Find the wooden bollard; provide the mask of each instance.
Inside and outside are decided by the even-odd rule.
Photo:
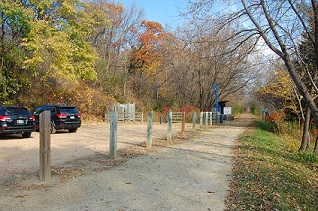
[[[208,112],[205,112],[205,125],[207,128],[208,124]]]
[[[167,141],[171,141],[172,139],[172,112],[169,112],[168,115],[168,124],[167,137]]]
[[[40,154],[40,169],[39,174],[40,180],[45,182],[50,180],[51,178],[51,155],[50,136],[50,132],[51,116],[50,111],[43,111],[39,116],[39,121],[40,131],[39,129],[40,135]]]
[[[152,146],[152,136],[153,120],[153,111],[152,111],[148,114],[147,127],[147,137],[146,148],[151,148]]]
[[[200,127],[202,127],[203,123],[203,112],[200,112]]]
[[[196,119],[197,117],[196,112],[192,112],[192,129],[195,130],[196,124]]]
[[[118,116],[118,112],[114,111],[112,112],[110,112],[110,140],[109,155],[111,159],[116,159],[117,157],[117,128]]]
[[[185,112],[182,112],[182,132],[184,135],[185,131],[185,121],[186,119]]]

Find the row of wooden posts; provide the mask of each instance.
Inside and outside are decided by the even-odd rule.
[[[117,157],[117,128],[118,118],[118,114],[115,110],[115,112],[110,112],[110,145],[109,154],[111,159],[116,159]],[[147,133],[146,148],[151,148],[152,146],[152,139],[153,119],[153,111],[152,111],[148,114],[147,127]],[[168,115],[168,123],[167,140],[171,140],[172,136],[172,113],[171,111]],[[185,131],[185,121],[182,121],[182,131]],[[185,116],[183,116],[183,119],[185,119]]]
[[[39,118],[40,122],[39,121],[40,143],[40,165],[39,176],[41,181],[47,181],[51,179],[51,148],[50,144],[51,140],[50,135],[50,111],[45,111],[40,114]],[[111,159],[117,159],[117,134],[118,112],[116,111],[110,113],[110,143],[109,154]],[[152,140],[153,118],[154,112],[152,111],[148,114],[147,127],[147,133],[146,148],[152,148]],[[212,124],[212,112],[200,112],[200,127],[205,124],[205,125]],[[173,112],[169,112],[168,117],[167,140],[171,142],[172,136],[172,127],[173,119],[174,115],[180,115],[180,112],[173,114]],[[181,112],[181,132],[184,133],[185,131],[185,112]],[[192,128],[195,129],[196,125],[197,117],[195,111],[192,114]],[[205,122],[202,121],[205,119]]]
[[[116,159],[117,155],[117,132],[118,114],[115,110],[114,112],[110,112],[110,158],[112,159]],[[171,141],[172,137],[172,125],[174,117],[181,119],[181,132],[184,133],[185,131],[185,121],[186,113],[184,112],[169,112],[168,115],[168,119],[167,124],[168,122],[167,137],[167,141]],[[153,122],[153,118],[154,112],[152,111],[148,114],[147,123],[147,133],[146,148],[151,148],[152,146],[152,136]],[[200,126],[207,125],[212,125],[213,121],[213,113],[211,112],[201,112],[200,115]],[[196,112],[192,112],[192,128],[195,129],[196,125],[197,115],[196,117]],[[202,121],[205,120],[205,122]]]

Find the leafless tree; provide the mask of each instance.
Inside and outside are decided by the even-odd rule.
[[[96,0],[91,2],[93,8],[92,11],[99,14],[96,15],[96,32],[90,39],[99,57],[97,64],[98,79],[95,85],[96,87],[100,87],[107,92],[113,95],[122,95],[122,85],[126,86],[126,76],[125,71],[127,68],[129,51],[130,47],[136,39],[135,30],[139,26],[141,21],[144,16],[144,11],[133,4],[129,8],[125,8],[121,3],[116,4],[106,0]],[[118,87],[115,85],[116,81],[118,81]],[[124,94],[126,88],[124,86]]]
[[[176,33],[179,42],[178,49],[171,64],[174,73],[173,80],[177,87],[177,99],[183,104],[193,104],[193,102],[199,102],[197,106],[202,110],[206,109],[211,110],[214,105],[214,92],[213,85],[218,84],[220,89],[219,96],[222,101],[230,95],[236,93],[241,90],[254,80],[256,71],[251,71],[257,67],[252,67],[251,60],[248,53],[251,50],[249,41],[243,44],[234,51],[230,48],[233,44],[231,39],[223,39],[234,33],[232,27],[223,27],[222,32],[216,31],[216,26],[217,22],[210,22],[191,20],[188,24],[181,28]]]
[[[301,94],[309,108],[315,120],[316,128],[318,128],[318,108],[315,101],[318,91],[314,79],[314,75],[317,71],[317,69],[307,75],[311,80],[310,87],[314,87],[313,91],[309,87],[309,85],[305,84],[295,67],[292,60],[299,57],[297,46],[304,32],[308,36],[312,45],[315,50],[316,60],[316,68],[318,63],[318,2],[315,0],[284,0],[278,1],[272,0],[241,0],[239,1],[228,1],[235,9],[230,13],[222,16],[222,21],[224,22],[224,26],[228,24],[239,23],[237,31],[232,37],[234,40],[246,36],[246,40],[251,38],[257,41],[262,41],[276,54],[282,59],[286,67],[300,94]],[[190,2],[190,10],[191,14],[203,14],[210,13],[216,1],[200,0]],[[318,152],[318,136],[316,140],[315,152]],[[240,41],[236,43],[236,48],[244,43]]]

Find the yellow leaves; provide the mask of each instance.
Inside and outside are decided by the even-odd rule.
[[[80,24],[86,17],[82,11],[78,11],[77,22],[74,25],[74,16],[69,20],[65,19],[64,21],[54,24],[50,21],[42,19],[36,19],[30,22],[31,28],[28,36],[23,39],[21,45],[25,47],[29,52],[28,57],[24,60],[24,64],[23,68],[33,70],[33,75],[37,75],[45,78],[48,77],[59,79],[75,81],[79,78],[91,80],[96,79],[96,73],[94,69],[95,61],[97,57],[94,53],[89,43],[86,42],[88,30],[89,29],[83,30],[82,25],[88,27],[92,21],[88,21],[84,24]],[[76,13],[76,4],[79,1],[63,1],[59,11],[65,17],[70,17]],[[57,21],[62,19],[56,18]]]
[[[274,72],[275,77],[273,80],[273,82],[270,82],[267,86],[263,87],[260,88],[259,91],[260,94],[269,94],[273,95],[277,97],[284,98],[289,98],[293,93],[292,80],[291,82],[290,77],[288,73],[284,71],[280,70],[278,70]]]
[[[299,107],[298,100],[293,87],[293,83],[288,73],[282,70],[278,69],[274,72],[274,76],[271,83],[270,81],[267,86],[262,87],[258,89],[258,97],[263,98],[267,100],[271,100],[280,106],[276,109],[286,108],[290,109],[292,111],[297,112],[299,111]]]

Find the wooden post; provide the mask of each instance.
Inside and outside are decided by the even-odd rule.
[[[212,112],[209,112],[210,116],[210,125],[212,125],[212,120],[213,122],[212,116]]]
[[[200,127],[202,127],[203,123],[203,112],[200,112]]]
[[[169,112],[168,115],[168,124],[167,139],[169,141],[171,141],[172,137],[172,112]]]
[[[51,155],[50,136],[50,132],[51,116],[50,111],[44,111],[39,115],[40,137],[40,165],[40,169],[39,174],[40,180],[45,182],[50,180],[51,178]]]
[[[152,136],[153,120],[153,111],[152,111],[148,114],[147,127],[147,137],[146,148],[151,148],[152,146]]]
[[[208,117],[209,113],[207,112],[205,112],[205,125],[207,128],[209,120],[209,115]]]
[[[185,133],[185,121],[186,119],[185,112],[182,112],[182,133]]]
[[[192,112],[192,129],[195,130],[196,123],[196,119],[197,117],[196,112]]]
[[[111,159],[116,159],[117,157],[117,130],[118,116],[118,112],[114,111],[112,112],[110,112],[110,140],[109,155]]]

